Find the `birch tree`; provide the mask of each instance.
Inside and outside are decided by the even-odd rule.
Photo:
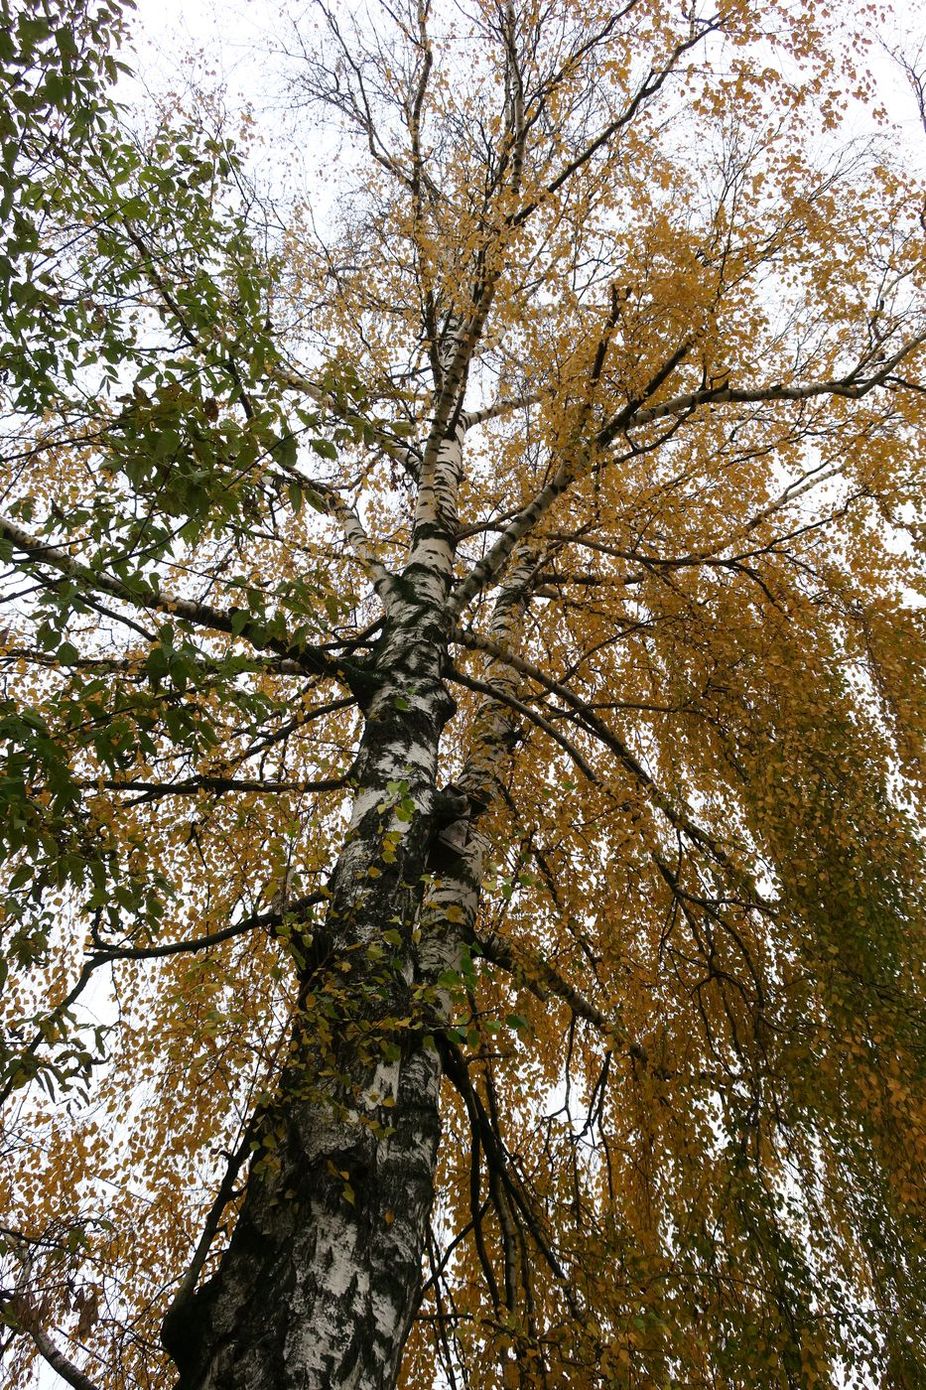
[[[248,121],[233,143],[219,103],[194,89],[132,125],[108,95],[123,19],[111,3],[3,0],[3,491],[4,983],[3,1318],[13,1384],[44,1363],[77,1390],[493,1387],[916,1387],[926,1374],[923,740],[926,328],[925,191],[879,110],[867,57],[882,11],[749,0],[438,4],[409,0],[357,12],[316,4],[286,39],[292,99],[331,179],[270,206],[248,179]],[[863,110],[876,133],[848,139]]]

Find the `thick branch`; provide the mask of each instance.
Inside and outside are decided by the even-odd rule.
[[[534,392],[522,396],[501,398],[484,408],[463,413],[461,420],[464,429],[468,429],[538,403],[543,399],[541,392]]]
[[[143,801],[175,796],[194,795],[201,790],[216,792],[246,792],[260,794],[276,794],[287,792],[302,794],[342,790],[347,784],[346,777],[331,778],[312,781],[291,782],[203,775],[173,783],[149,781],[138,779],[79,782],[78,786],[85,790],[104,789],[136,794],[142,793],[138,799]]]
[[[486,939],[477,939],[478,949],[486,959],[523,983],[543,1002],[551,994],[566,1003],[574,1015],[585,1020],[614,1039],[617,1032],[615,1022],[609,1018],[579,990],[564,979],[539,951],[531,950],[518,946],[517,950],[502,937],[494,934]]]
[[[8,1321],[16,1331],[20,1331],[30,1338],[45,1361],[60,1377],[76,1390],[100,1390],[96,1384],[69,1360],[39,1323],[38,1315],[29,1297],[20,1292],[9,1296],[0,1296],[0,1310],[4,1315],[4,1321]]]
[[[610,447],[617,437],[654,421],[669,419],[677,427],[697,409],[706,405],[801,402],[826,395],[858,400],[886,382],[896,366],[926,342],[926,330],[905,343],[874,375],[862,377],[857,369],[842,379],[830,379],[800,387],[787,387],[777,384],[766,387],[734,388],[727,386],[684,393],[646,409],[642,403],[656,392],[691,348],[686,342],[666,361],[640,395],[626,404],[585,447],[579,458],[563,463],[546,486],[508,524],[495,543],[456,588],[448,606],[454,618],[460,615],[465,607],[500,570],[519,541],[531,532],[561,494],[596,462],[600,467],[626,461],[635,450],[602,459],[600,452]],[[649,451],[666,441],[664,437],[649,442],[637,452]]]
[[[800,402],[824,396],[834,396],[855,400],[860,399],[885,383],[897,365],[926,343],[926,330],[910,339],[872,375],[866,377],[861,374],[861,364],[843,378],[833,378],[803,386],[788,387],[778,383],[767,386],[735,388],[728,385],[684,393],[646,409],[637,409],[629,414],[624,410],[599,433],[599,443],[608,444],[619,434],[667,417],[687,415],[702,405],[774,403],[779,402]]]
[[[453,666],[445,672],[451,681],[508,707],[539,728],[562,748],[591,784],[598,784],[600,780],[579,751],[551,723],[535,710],[508,692],[500,690],[489,683],[463,673]]]
[[[75,1390],[98,1390],[97,1385],[69,1360],[48,1335],[36,1323],[27,1326],[26,1330],[44,1359],[53,1370]]]
[[[235,1184],[239,1174],[251,1151],[255,1127],[254,1118],[246,1126],[240,1142],[235,1150],[227,1156],[226,1170],[213,1203],[208,1213],[190,1263],[179,1283],[175,1294],[164,1317],[162,1326],[167,1327],[181,1315],[189,1303],[217,1232],[224,1211],[235,1195]]]
[[[349,545],[367,572],[384,606],[388,606],[394,595],[394,577],[381,562],[356,512],[338,493],[336,489],[317,482],[304,480],[293,470],[294,476],[299,476],[311,498],[316,496],[321,507],[338,522]]]
[[[154,592],[151,588],[137,589],[113,576],[96,572],[59,547],[40,541],[9,520],[0,517],[0,538],[34,562],[58,571],[94,591],[108,594],[137,609],[165,614],[211,630],[237,636],[259,648],[268,648],[297,664],[300,669],[311,673],[343,678],[341,665],[334,662],[317,647],[300,646],[286,639],[268,638],[265,629],[247,619],[243,624],[237,622],[238,609],[222,611],[202,602]]]

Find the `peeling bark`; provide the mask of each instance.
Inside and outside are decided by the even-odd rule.
[[[383,1387],[393,1384],[416,1302],[432,1192],[439,1131],[440,1059],[412,1021],[414,972],[411,932],[418,915],[429,846],[433,837],[437,739],[453,705],[439,681],[419,668],[421,649],[406,628],[402,634],[405,662],[382,686],[371,709],[359,763],[360,781],[349,835],[332,880],[332,901],[323,942],[305,943],[315,958],[303,981],[301,1010],[279,1096],[262,1119],[260,1143],[231,1245],[211,1280],[165,1321],[164,1341],[180,1369],[182,1390],[252,1390],[256,1387]],[[390,786],[400,782],[415,809],[409,820],[398,819]],[[388,930],[400,932],[403,947],[384,956],[381,942]],[[386,641],[382,661],[394,659],[393,642]]]
[[[440,1071],[436,1054],[421,1047],[407,1052],[395,1069],[390,1135],[381,1138],[363,1124],[367,1116],[351,1120],[309,1102],[289,1108],[277,1169],[256,1164],[231,1244],[217,1272],[173,1324],[165,1324],[165,1340],[180,1369],[183,1390],[303,1387],[383,1387],[393,1385],[417,1299],[439,1133],[438,1098]]]
[[[301,942],[308,959],[290,1051],[277,1097],[259,1121],[257,1147],[231,1243],[210,1280],[169,1310],[162,1339],[181,1372],[177,1390],[321,1390],[330,1387],[377,1390],[393,1386],[418,1298],[439,1139],[440,1058],[431,1034],[443,1003],[432,983],[458,956],[463,932],[472,933],[481,876],[481,840],[466,828],[467,798],[449,807],[437,788],[438,740],[455,706],[442,681],[450,629],[447,606],[453,570],[463,431],[449,435],[424,467],[408,564],[390,581],[386,620],[370,674],[372,690],[356,768],[357,786],[347,838],[330,883],[330,906],[323,934]],[[458,810],[457,841],[438,839]]]

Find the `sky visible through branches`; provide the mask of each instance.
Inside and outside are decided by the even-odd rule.
[[[723,17],[636,0],[620,15],[580,3],[309,10],[297,29],[263,2],[196,11],[143,0],[122,131],[54,142],[31,113],[68,86],[53,69],[69,31],[23,24],[24,86],[35,51],[52,75],[22,102],[26,206],[42,209],[41,234],[23,216],[3,246],[19,247],[3,379],[14,381],[1,538],[23,590],[4,635],[6,722],[22,774],[4,782],[15,966],[4,1082],[51,1137],[45,1182],[21,1173],[23,1228],[10,1234],[18,1355],[41,1349],[41,1319],[102,1364],[105,1388],[171,1374],[158,1340],[197,1386],[233,1338],[240,1366],[312,1301],[303,1353],[348,1365],[356,1327],[377,1386],[407,1342],[406,1385],[469,1364],[473,1387],[634,1385],[635,1366],[714,1388],[729,1364],[761,1386],[836,1384],[843,1350],[858,1388],[869,1365],[918,1366],[926,1256],[916,1225],[925,1145],[923,755],[926,492],[922,472],[926,134],[894,50],[916,64],[914,9],[871,46],[829,23],[832,16],[731,0]],[[84,1048],[88,1011],[120,1028]],[[60,999],[90,979],[70,1024]],[[34,1258],[43,1227],[67,1233]]]

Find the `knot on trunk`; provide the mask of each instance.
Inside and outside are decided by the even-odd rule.
[[[473,808],[471,800],[465,789],[452,783],[434,793],[434,839],[431,856],[432,864],[438,868],[447,868],[450,861],[460,858],[465,853],[471,834],[470,816]]]

